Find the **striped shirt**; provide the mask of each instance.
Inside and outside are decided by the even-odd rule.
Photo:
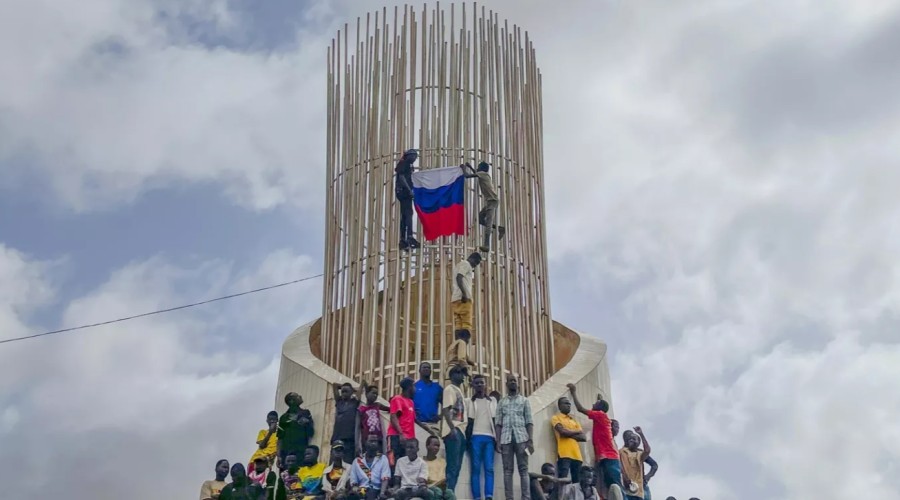
[[[526,426],[533,424],[531,408],[527,398],[521,395],[514,396],[506,396],[501,399],[497,408],[496,419],[498,425],[502,426],[500,440],[500,444],[519,443],[525,443],[528,439],[528,434]]]

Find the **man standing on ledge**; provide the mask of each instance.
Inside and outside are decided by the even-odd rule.
[[[414,199],[412,178],[413,164],[418,159],[418,152],[414,149],[410,149],[405,152],[395,168],[396,177],[395,182],[395,194],[400,206],[400,238],[399,245],[401,250],[405,250],[409,248],[419,248],[419,243],[413,236],[412,222],[413,208],[413,197]]]
[[[622,488],[619,454],[614,443],[613,439],[611,422],[608,415],[609,403],[602,399],[596,401],[591,410],[586,409],[580,402],[576,393],[576,387],[573,383],[568,385],[573,401],[577,410],[588,417],[593,422],[592,435],[592,443],[595,455],[597,474],[596,480],[601,494],[606,498],[608,489],[614,484]]]
[[[556,434],[557,442],[558,460],[557,464],[558,474],[562,477],[570,474],[573,484],[579,482],[579,476],[583,462],[579,443],[587,440],[580,423],[570,415],[572,405],[568,398],[563,397],[558,400],[558,408],[560,412],[552,417],[551,424]]]
[[[463,457],[466,450],[466,439],[463,431],[468,423],[467,408],[464,396],[460,387],[465,377],[465,368],[456,365],[449,368],[449,376],[452,383],[444,389],[443,398],[443,410],[444,424],[442,435],[445,446],[447,465],[447,489],[455,491],[463,461]]]
[[[513,500],[513,473],[514,459],[520,476],[520,483],[523,500],[530,500],[530,484],[528,470],[528,456],[534,452],[533,439],[533,419],[530,405],[527,399],[519,393],[518,378],[510,373],[507,377],[507,387],[508,395],[501,399],[498,405],[495,428],[502,458],[504,477],[505,500]]]
[[[419,369],[419,374],[420,378],[415,384],[415,394],[413,398],[416,416],[417,420],[423,424],[435,428],[435,433],[440,425],[440,407],[442,399],[442,388],[440,384],[432,380],[432,365],[428,362],[421,362]]]
[[[301,396],[293,391],[285,395],[285,403],[289,409],[280,417],[277,432],[277,440],[278,458],[280,462],[279,467],[283,468],[286,455],[293,454],[299,457],[303,456],[311,438],[314,434],[314,425],[312,416],[310,411],[301,407],[303,400]]]

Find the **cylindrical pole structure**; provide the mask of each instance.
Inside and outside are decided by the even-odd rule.
[[[467,234],[423,242],[422,248],[408,252],[399,250],[399,207],[394,195],[394,167],[404,149],[420,148],[418,168],[425,169],[488,161],[501,198],[496,224],[506,227],[506,237],[499,241],[497,230],[481,265],[476,270],[473,300],[475,311],[471,353],[478,365],[474,371],[486,375],[490,386],[502,391],[506,372],[519,375],[526,395],[541,385],[555,370],[547,269],[543,169],[541,78],[530,38],[519,27],[500,20],[497,14],[476,5],[429,6],[382,9],[341,28],[328,50],[327,187],[324,300],[320,346],[323,361],[347,376],[377,385],[385,397],[395,391],[401,377],[414,374],[420,362],[431,361],[440,372],[446,367],[445,355],[454,332],[450,307],[452,267],[480,246],[483,229],[476,219],[482,203],[477,184],[468,182],[465,195]]]

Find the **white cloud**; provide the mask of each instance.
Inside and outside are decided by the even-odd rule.
[[[306,304],[320,300],[320,281],[300,285],[224,302],[68,334],[7,345],[0,351],[0,378],[6,387],[0,400],[0,429],[7,444],[0,451],[0,467],[12,467],[16,460],[58,461],[80,453],[93,441],[114,436],[124,449],[105,443],[113,460],[100,464],[117,478],[131,476],[136,468],[145,470],[161,463],[178,471],[160,486],[150,476],[138,480],[140,490],[174,498],[196,489],[222,455],[244,462],[253,450],[253,437],[273,404],[280,340],[307,318]],[[106,283],[67,304],[61,322],[70,326],[147,311],[220,295],[251,284],[272,284],[272,279],[308,272],[308,257],[277,250],[253,268],[236,271],[232,263],[220,261],[202,262],[192,268],[176,267],[160,257],[134,263],[115,271]],[[4,281],[4,286],[14,289],[41,288],[41,278],[29,273],[16,273],[17,281]],[[41,482],[18,483],[10,494],[17,499],[42,497]],[[0,269],[29,264],[28,257],[8,249],[0,260]],[[56,478],[85,489],[91,481],[78,477],[78,466]],[[273,308],[245,307],[257,300],[279,305]],[[41,430],[37,436],[28,431],[37,423]],[[43,450],[38,456],[26,452],[36,447]],[[251,333],[240,331],[246,325],[255,325]],[[288,300],[295,300],[295,308],[288,307]],[[114,492],[127,485],[112,485]]]
[[[300,45],[287,52],[245,52],[190,44],[176,22],[185,15],[194,23],[205,22],[214,32],[240,33],[240,22],[227,10],[225,2],[169,2],[105,0],[67,9],[41,1],[0,6],[4,27],[0,36],[0,57],[5,61],[0,73],[5,88],[0,99],[0,163],[20,162],[38,168],[65,205],[80,210],[103,208],[134,199],[150,187],[190,182],[219,184],[237,203],[259,210],[287,203],[302,205],[321,199],[324,129],[319,124],[324,112],[320,79],[308,78],[324,67],[323,42],[314,30],[297,32]]]
[[[900,346],[883,344],[861,345],[856,335],[846,331],[844,336],[832,341],[821,351],[800,351],[782,345],[753,361],[732,386],[707,392],[694,411],[691,428],[693,437],[698,441],[736,449],[753,457],[772,475],[780,478],[788,489],[785,498],[798,499],[836,498],[857,493],[862,488],[872,498],[892,498],[896,496],[898,484],[889,482],[900,460],[900,435],[893,420],[900,409],[900,378],[897,371],[900,364]],[[841,457],[834,460],[818,459],[814,457]]]
[[[644,423],[661,464],[654,495],[724,499],[753,496],[834,499],[863,491],[870,498],[896,498],[899,440],[889,417],[897,414],[897,330],[900,325],[900,242],[895,227],[900,214],[900,170],[894,168],[900,117],[894,93],[900,87],[897,2],[794,2],[607,3],[570,2],[565,9],[547,9],[544,2],[493,2],[490,7],[531,31],[543,71],[549,244],[554,270],[579,275],[553,301],[606,302],[560,321],[590,324],[611,343],[616,414],[624,424]],[[0,162],[27,159],[67,207],[82,210],[113,208],[151,188],[213,182],[237,202],[253,209],[321,200],[323,49],[333,27],[332,11],[363,11],[358,3],[316,4],[311,10],[316,22],[298,30],[298,46],[271,52],[204,47],[152,14],[161,7],[202,19],[212,33],[240,40],[257,39],[224,2],[157,3],[103,0],[65,10],[48,2],[0,5],[0,82]],[[212,468],[199,463],[236,446],[234,435],[252,433],[256,410],[230,403],[271,391],[274,368],[229,346],[253,338],[276,353],[284,334],[304,318],[317,316],[321,298],[302,286],[225,305],[221,316],[192,313],[73,337],[65,343],[21,345],[0,354],[21,370],[1,383],[24,387],[0,416],[5,427],[63,412],[72,416],[46,425],[101,433],[135,419],[153,432],[124,440],[156,457],[184,458],[170,497],[184,496]],[[195,270],[174,267],[159,259],[122,268],[100,289],[65,306],[66,319],[104,317],[172,304],[179,298],[215,295],[313,273],[310,260],[281,250],[245,274],[225,262],[206,262]],[[12,333],[25,331],[24,310],[52,303],[54,286],[44,264],[9,250],[0,253],[0,326]],[[29,441],[4,446],[4,450],[45,449],[47,442]],[[117,460],[102,460],[103,471],[121,475]],[[127,381],[104,394],[93,391],[112,380]],[[143,395],[128,408],[114,408],[116,400]],[[34,354],[46,345],[55,352],[46,359]],[[758,468],[760,475],[742,474],[745,464]],[[161,435],[166,420],[182,423]],[[85,443],[68,441],[69,453]],[[32,392],[25,380],[41,381]],[[708,464],[695,458],[715,454]]]

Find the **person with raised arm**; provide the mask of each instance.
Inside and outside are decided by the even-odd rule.
[[[644,500],[644,480],[643,463],[650,456],[651,448],[641,428],[637,425],[633,431],[628,430],[623,433],[623,437],[625,444],[619,451],[622,468],[622,477],[627,500]]]
[[[455,365],[467,367],[476,365],[468,354],[468,347],[472,339],[471,331],[473,327],[474,308],[473,303],[473,288],[474,270],[483,260],[479,253],[473,252],[465,259],[461,260],[454,266],[451,299],[451,307],[453,318],[455,340],[449,347],[446,360],[448,368]]]
[[[378,401],[378,387],[374,385],[369,385],[363,380],[360,387],[364,394],[360,394],[365,398],[365,403],[358,406],[359,418],[359,432],[357,432],[357,442],[352,450],[345,449],[344,454],[347,459],[359,456],[363,454],[365,450],[365,444],[369,435],[376,435],[381,439],[384,435],[381,412],[390,412],[390,407]]]
[[[499,197],[497,189],[489,172],[490,168],[490,164],[483,161],[478,164],[477,170],[472,168],[469,163],[463,163],[462,167],[466,178],[477,178],[483,202],[483,206],[478,215],[479,224],[483,226],[483,240],[479,250],[487,253],[490,249],[490,240],[494,228],[498,228],[498,238],[502,240],[505,235],[505,227],[496,225],[497,210],[499,206]]]
[[[267,415],[266,420],[267,428],[259,431],[256,439],[257,448],[248,463],[252,466],[258,458],[263,458],[267,460],[270,466],[274,464],[277,453],[277,432],[279,417],[277,411],[270,411]]]
[[[572,399],[577,410],[588,417],[593,422],[592,435],[592,444],[595,455],[596,478],[601,494],[606,498],[609,487],[614,484],[622,488],[621,469],[619,458],[619,454],[613,441],[612,426],[608,413],[609,409],[609,403],[602,399],[597,400],[589,411],[580,402],[576,392],[575,384],[568,384]]]
[[[415,149],[410,149],[405,152],[395,167],[395,194],[400,206],[399,241],[399,246],[401,250],[414,249],[419,248],[420,244],[413,236],[414,233],[412,224],[414,195],[412,179],[413,165],[418,157],[418,151]]]
[[[343,443],[344,449],[351,450],[356,450],[356,431],[359,426],[359,410],[360,402],[356,395],[352,384],[346,382],[342,384],[333,384],[332,386],[335,403],[335,417],[331,441],[339,440]]]

